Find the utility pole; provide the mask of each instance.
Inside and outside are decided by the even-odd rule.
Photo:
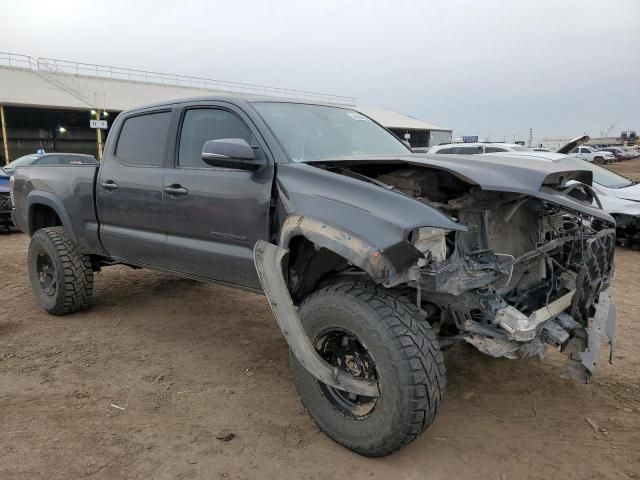
[[[531,148],[532,146],[533,134],[533,130],[531,127],[529,130],[529,136],[528,147]]]
[[[96,128],[97,148],[97,157],[99,162],[101,162],[103,157],[103,147],[102,130],[99,126]],[[91,116],[96,118],[94,119],[99,122],[101,120],[101,116],[107,119],[108,115],[105,109],[101,114],[101,109],[97,108],[91,110]]]
[[[101,130],[99,127],[97,130],[96,128],[97,134],[97,139],[98,157],[98,161],[102,163],[102,150],[103,152],[102,143],[102,135]]]
[[[3,140],[4,160],[5,164],[8,164],[10,160],[9,157],[8,142],[6,126],[4,106],[0,105],[0,121]]]
[[[100,128],[96,128],[97,142],[97,153],[98,161],[101,162],[102,160],[102,132]],[[100,120],[100,110],[101,109],[97,108],[93,111],[95,111],[95,116],[96,120]]]

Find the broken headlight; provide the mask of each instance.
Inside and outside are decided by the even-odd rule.
[[[446,238],[447,231],[443,229],[430,227],[422,227],[415,230],[412,235],[412,242],[414,247],[421,252],[428,261],[444,261],[447,255]]]

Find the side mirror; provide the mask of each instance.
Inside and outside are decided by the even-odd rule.
[[[202,160],[206,163],[212,166],[252,171],[258,170],[265,162],[257,159],[253,150],[246,140],[239,138],[226,138],[228,139],[209,140],[204,144],[202,152]]]

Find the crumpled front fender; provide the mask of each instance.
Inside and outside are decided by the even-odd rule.
[[[279,242],[280,247],[287,248],[292,238],[299,235],[304,237],[318,246],[330,250],[369,274],[374,281],[386,287],[390,287],[405,282],[409,279],[409,273],[410,265],[395,266],[385,253],[364,239],[346,230],[312,217],[299,214],[290,214],[282,225]]]
[[[315,350],[303,327],[295,307],[289,294],[283,274],[282,260],[289,251],[259,239],[254,248],[254,261],[261,284],[277,322],[291,350],[299,362],[316,378],[327,385],[350,392],[371,397],[379,397],[379,392],[377,382],[357,378],[329,365]]]

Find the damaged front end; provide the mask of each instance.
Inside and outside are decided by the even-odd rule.
[[[441,243],[448,251],[443,255],[432,256],[433,248],[425,248],[425,261],[412,285],[418,290],[421,301],[435,305],[441,313],[442,325],[485,353],[496,357],[543,356],[548,346],[558,347],[569,355],[569,374],[576,379],[587,383],[595,369],[598,352],[606,335],[613,347],[616,311],[610,301],[609,287],[611,280],[616,230],[601,220],[532,197],[516,194],[473,191],[439,206],[469,228],[467,232],[441,233]],[[436,233],[431,232],[432,244]]]
[[[509,254],[496,254],[488,250],[454,254],[442,262],[431,262],[423,267],[414,285],[421,291],[421,296],[441,308],[443,325],[454,325],[459,336],[483,352],[496,357],[514,358],[532,356],[543,356],[548,346],[558,347],[569,356],[569,375],[587,383],[595,369],[597,356],[603,341],[607,336],[613,349],[615,330],[615,309],[610,300],[610,263],[615,237],[614,230],[606,229],[599,232],[574,235],[538,242],[532,250],[517,256]],[[464,252],[463,243],[456,246]]]
[[[438,317],[441,335],[461,338],[491,356],[511,358],[533,356],[542,357],[549,346],[557,347],[568,355],[568,372],[571,377],[587,383],[595,370],[598,353],[606,337],[614,348],[615,310],[610,300],[609,288],[612,276],[616,228],[606,216],[596,215],[573,198],[569,199],[561,177],[556,184],[545,184],[540,195],[483,190],[441,170],[407,168],[385,172],[375,178],[420,201],[436,207],[466,227],[468,231],[455,231],[426,227],[414,230],[409,240],[424,256],[418,263],[418,269],[408,286],[415,288],[417,301],[422,308]],[[579,195],[588,197],[590,192],[587,186]],[[590,197],[583,204],[592,203]]]
[[[533,356],[542,357],[550,345],[568,354],[569,376],[587,383],[593,374],[602,342],[608,338],[613,350],[616,313],[609,296],[616,236],[614,218],[591,205],[594,201],[590,171],[563,171],[552,165],[516,164],[499,159],[411,158],[393,160],[330,160],[307,165],[287,165],[279,169],[278,246],[291,253],[275,278],[262,274],[260,278],[277,318],[287,314],[293,324],[295,306],[313,290],[335,278],[359,276],[409,297],[424,311],[444,344],[449,339],[464,340],[490,356],[511,358]],[[328,372],[318,367],[309,344],[298,337],[296,355],[316,378],[329,378]],[[333,378],[335,384],[353,383],[353,379]],[[255,259],[260,273],[260,256]]]

